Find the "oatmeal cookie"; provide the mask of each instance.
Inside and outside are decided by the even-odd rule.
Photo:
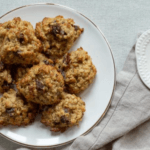
[[[20,126],[27,125],[33,122],[35,118],[38,111],[38,109],[37,105],[30,102],[27,102],[22,99],[22,97],[17,94],[15,90],[11,89],[6,93],[4,93],[2,97],[0,99],[0,125],[6,126],[7,125],[13,125]]]
[[[96,72],[97,72],[95,67],[92,62],[91,58],[86,51],[82,50],[84,49],[82,48],[77,49],[77,50],[70,53],[68,53],[61,59],[57,59],[56,62],[56,68],[63,74],[65,82],[67,89],[70,93],[72,93],[76,94],[84,90],[88,87],[91,82],[92,84],[94,77],[95,79]]]
[[[20,80],[22,78],[24,77],[22,76],[26,76],[25,75],[31,67],[34,67],[31,65],[27,65],[29,66],[19,66],[17,67],[16,65],[16,67],[13,72],[14,72],[13,75],[14,73],[14,77],[16,82]],[[44,64],[54,66],[54,64],[52,60],[47,58],[46,56],[40,53],[37,55],[37,62],[36,60],[35,64]]]
[[[7,30],[11,29],[12,28],[20,27],[21,29],[22,26],[26,28],[31,28],[29,29],[33,30],[33,27],[30,22],[22,20],[21,19],[20,17],[17,17],[13,19],[3,23],[0,23],[0,27],[2,27]]]
[[[64,93],[63,94],[61,102],[53,106],[48,108],[47,110],[43,111],[42,116],[41,122],[47,126],[49,126],[51,127],[51,131],[57,132],[60,131],[64,131],[68,128],[80,124],[78,123],[82,120],[85,110],[85,102],[80,99],[82,98],[75,96],[77,95]]]
[[[20,26],[18,27],[9,29],[6,34],[1,47],[0,54],[1,57],[3,62],[6,64],[19,64],[26,65],[35,63],[36,61],[37,55],[39,51],[40,53],[41,47],[41,42],[36,38],[35,33],[33,29],[22,26]]]
[[[60,100],[61,94],[63,90],[64,86],[64,81],[62,75],[52,66],[51,65],[39,64],[40,65],[33,66],[23,78],[17,82],[17,89],[18,89],[20,93],[22,93],[27,100],[44,105],[47,105],[59,102]]]
[[[70,19],[66,19],[62,17],[64,16],[58,16],[54,18],[44,18],[43,21],[36,24],[36,36],[41,40],[44,54],[52,56],[56,56],[60,57],[64,55],[71,47],[74,43],[75,41],[80,35],[83,31],[83,29],[78,26],[74,25],[74,20],[69,18]]]
[[[33,26],[28,22],[26,21],[22,21],[20,17],[16,17],[18,18],[14,18],[13,20],[8,21],[4,23],[0,23],[0,50],[4,39],[7,32],[8,31],[12,28],[21,27],[22,26],[26,28],[31,28],[29,29],[33,30]]]

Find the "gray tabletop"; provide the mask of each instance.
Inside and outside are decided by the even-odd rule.
[[[146,30],[149,29],[150,25],[150,1],[148,0],[143,1],[141,0],[133,0],[131,1],[123,0],[72,0],[0,0],[0,16],[13,9],[20,6],[29,4],[38,3],[55,3],[64,5],[72,8],[80,12],[86,16],[94,22],[102,31],[106,37],[111,46],[115,61],[116,67],[116,71],[119,72],[122,68],[128,54],[133,45],[134,44],[138,33]],[[11,142],[7,140],[2,137],[0,137],[0,150],[14,150],[22,146],[20,146]]]

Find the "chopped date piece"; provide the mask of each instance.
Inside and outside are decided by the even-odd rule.
[[[48,105],[49,108],[52,108],[54,106],[52,105]]]
[[[55,66],[53,65],[55,64],[50,63],[46,60],[43,60],[43,62],[47,65]]]
[[[68,53],[67,56],[66,60],[67,66],[70,62],[70,53]]]
[[[10,66],[11,74],[12,78],[14,79],[16,75],[17,67],[20,67],[17,65],[12,65]]]
[[[61,29],[62,28],[58,25],[54,25],[53,27],[52,25],[52,31],[54,35],[59,34]]]
[[[29,68],[33,67],[33,64],[29,64],[28,66]]]
[[[42,37],[38,37],[39,40],[43,42],[43,38]]]
[[[46,65],[50,65],[50,64],[47,60],[43,60],[43,61]]]
[[[11,113],[14,112],[15,109],[13,108],[7,108],[6,111],[7,113]]]
[[[3,71],[4,67],[4,66],[3,62],[0,62],[0,71]]]
[[[52,122],[56,125],[59,125],[61,123],[59,122]]]
[[[78,26],[74,25],[73,26],[76,31],[80,28]]]
[[[15,51],[17,52],[13,52],[15,55],[21,58],[22,58],[21,54],[23,52],[20,50]]]
[[[63,61],[66,65],[69,65],[70,61],[70,53],[67,53],[64,58]]]
[[[44,86],[40,81],[36,80],[36,86],[37,90],[42,91],[43,91],[44,87]]]
[[[49,49],[48,51],[43,52],[48,58],[50,55]]]
[[[19,42],[22,44],[24,40],[24,35],[21,33],[20,32],[19,38]]]
[[[69,122],[68,118],[64,117],[66,116],[61,116],[60,121],[63,123],[69,124]]]

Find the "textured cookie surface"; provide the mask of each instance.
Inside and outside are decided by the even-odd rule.
[[[18,81],[26,75],[26,74],[32,66],[20,66],[16,68],[14,74],[16,83]],[[49,59],[42,54],[40,52],[37,56],[37,64],[44,64],[54,66],[53,61],[50,59]]]
[[[64,16],[58,16],[54,18],[44,18],[43,21],[36,24],[36,33],[37,37],[41,40],[44,54],[52,56],[56,56],[60,57],[64,55],[71,47],[74,43],[74,42],[80,35],[83,31],[79,26],[74,25],[74,23],[73,19],[66,19],[62,17]]]
[[[23,65],[32,64],[36,62],[36,58],[39,51],[40,53],[41,47],[41,42],[36,38],[34,30],[29,22],[28,23],[27,21],[25,26],[22,22],[25,22],[20,20],[21,23],[15,25],[17,26],[9,29],[6,34],[1,47],[0,53],[2,60],[5,64],[21,64]]]
[[[54,64],[53,60],[52,60],[48,58],[44,55],[40,53],[37,55],[37,60],[39,64],[44,64],[54,66]]]
[[[13,83],[12,77],[10,73],[10,70],[7,68],[6,67],[0,59],[0,93],[4,93],[5,92],[11,88],[13,88],[13,84],[12,81]]]
[[[51,127],[51,131],[57,132],[59,131],[63,131],[70,127],[75,126],[73,125],[78,125],[81,120],[82,120],[85,110],[85,102],[81,100],[81,98],[76,96],[72,94],[63,93],[62,99],[60,103],[59,103],[54,106],[50,107],[42,113],[42,117],[41,122],[47,126],[49,126]]]
[[[0,23],[0,50],[4,39],[7,32],[8,31],[12,28],[21,27],[22,26],[28,28],[30,28],[32,31],[33,29],[32,25],[28,22],[26,21],[22,21],[21,18],[17,17],[18,18],[14,18],[13,20],[8,21],[4,23]]]
[[[5,92],[11,88],[13,88],[12,78],[10,72],[10,70],[5,70],[7,69],[3,70],[4,71],[0,72],[0,93],[4,93]]]
[[[51,65],[39,64],[40,65],[33,66],[23,78],[17,82],[17,89],[18,89],[20,93],[22,93],[27,100],[37,103],[45,105],[56,103],[60,101],[61,94],[63,90],[64,86],[64,81],[62,75],[52,66]]]
[[[88,87],[91,82],[92,84],[94,77],[95,79],[96,72],[97,72],[95,67],[92,62],[91,58],[86,51],[83,50],[83,48],[80,48],[75,51],[70,52],[72,53],[68,53],[61,59],[57,59],[56,62],[56,68],[63,74],[66,86],[68,91],[75,94],[80,92],[84,90]]]
[[[2,97],[0,99],[0,125],[6,126],[7,125],[11,125],[22,126],[27,125],[34,121],[35,118],[38,110],[37,105],[30,102],[26,102],[22,100],[22,98],[18,95],[17,94],[15,90],[10,89],[7,93],[4,93]]]
[[[22,79],[26,74],[30,68],[24,67],[19,67],[16,69],[15,76],[15,80],[16,82]]]

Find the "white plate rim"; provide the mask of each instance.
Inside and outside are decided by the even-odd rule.
[[[100,33],[104,39],[108,47],[109,48],[113,63],[114,71],[114,83],[112,93],[109,101],[106,108],[105,109],[103,113],[94,125],[91,127],[85,132],[81,135],[79,136],[83,136],[87,134],[96,126],[97,126],[106,114],[109,108],[112,101],[112,99],[116,85],[116,70],[115,63],[112,50],[109,43],[108,42],[108,41],[101,30],[99,28],[96,24],[87,17],[81,13],[77,11],[76,10],[66,6],[60,4],[52,3],[32,3],[34,4],[24,5],[11,10],[4,14],[5,15],[0,16],[0,20],[1,19],[8,14],[9,14],[14,11],[22,8],[31,6],[40,5],[54,5],[66,8],[71,10],[79,14],[85,18],[93,24]],[[62,144],[57,144],[49,146],[40,146],[25,144],[14,140],[6,136],[1,133],[0,134],[0,135],[10,141],[20,145],[32,148],[52,148],[56,147],[63,146],[72,142],[77,138],[75,138],[67,142],[61,143]]]
[[[150,81],[148,77],[146,77],[150,75],[149,74],[147,67],[146,54],[146,48],[150,41],[150,29],[148,29],[148,30],[142,33],[138,39],[136,43],[135,51],[136,55],[137,65],[137,69],[140,77],[144,84],[149,88],[150,88]]]

